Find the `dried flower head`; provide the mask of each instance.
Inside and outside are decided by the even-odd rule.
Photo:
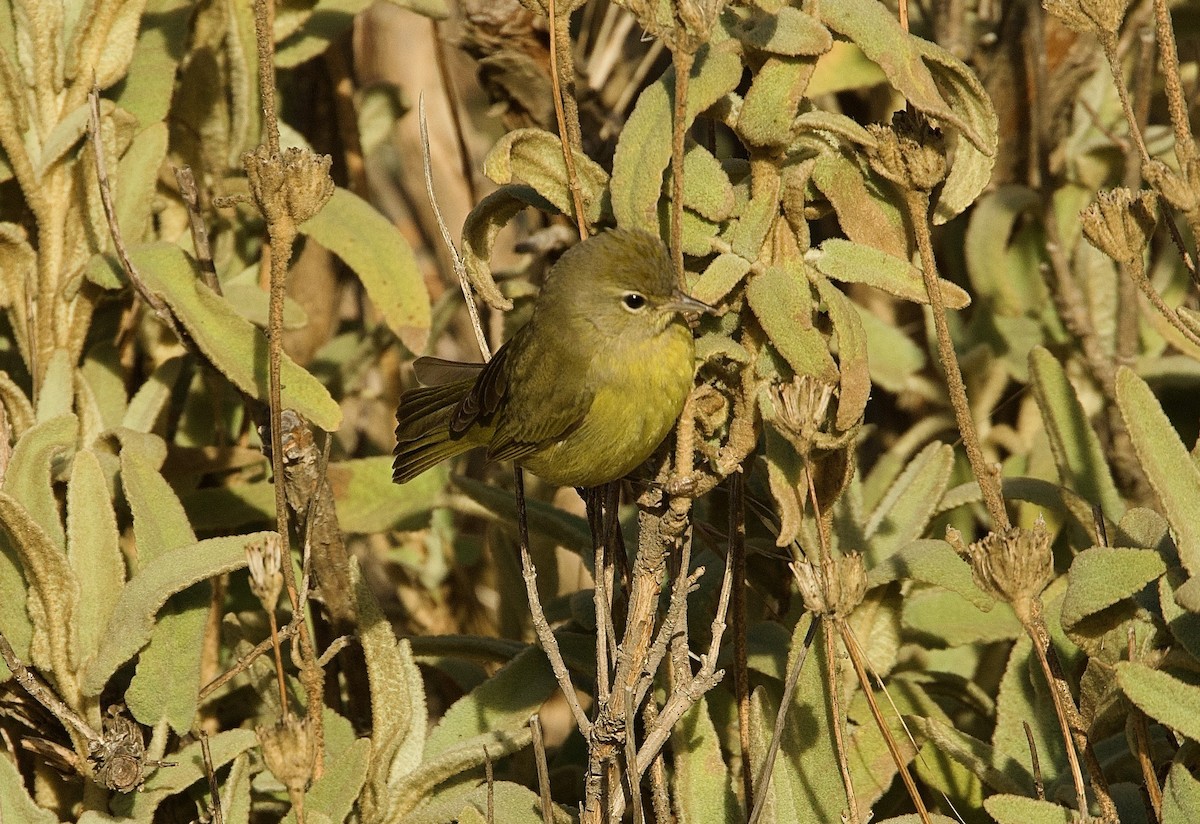
[[[1118,263],[1131,264],[1140,261],[1142,252],[1147,245],[1157,223],[1157,197],[1153,192],[1145,191],[1133,192],[1125,187],[1106,192],[1100,192],[1095,202],[1082,211],[1080,216],[1084,234],[1091,244]]]
[[[267,768],[288,790],[290,796],[294,798],[302,795],[312,778],[316,752],[308,720],[289,713],[273,726],[260,726],[255,729]]]
[[[1054,577],[1053,556],[1050,547],[1050,536],[1044,520],[1039,516],[1032,529],[1013,527],[1001,533],[991,533],[982,540],[966,546],[957,530],[948,527],[947,540],[956,551],[969,562],[976,584],[994,598],[1010,604],[1022,623],[1028,622],[1032,615],[1032,604]]]
[[[820,563],[814,564],[804,561],[794,562],[791,567],[806,608],[810,612],[819,615],[827,615],[837,618],[845,618],[857,608],[865,596],[867,580],[864,563],[860,554],[854,553],[833,558],[828,566]]]
[[[334,185],[330,174],[331,156],[317,155],[308,149],[290,148],[278,155],[271,154],[266,145],[260,145],[254,151],[243,154],[243,163],[255,203],[271,225],[290,231],[316,214],[333,195]]]
[[[906,109],[894,113],[890,127],[873,125],[868,128],[877,143],[868,148],[868,159],[873,170],[904,189],[929,192],[944,179],[948,170],[945,154],[945,142],[942,133],[919,111]]]
[[[281,541],[278,533],[270,532],[264,538],[247,543],[246,548],[251,590],[263,605],[264,610],[270,613],[274,611],[284,584],[284,580],[281,571],[282,556]]]
[[[104,787],[123,793],[131,792],[139,788],[144,780],[145,752],[142,730],[136,722],[122,714],[123,707],[114,705],[109,707],[103,721],[103,736],[89,743],[89,759],[93,764],[95,780]]]
[[[1043,0],[1043,6],[1047,12],[1059,19],[1072,29],[1079,32],[1107,35],[1114,35],[1118,32],[1129,4],[1129,0]]]
[[[1194,212],[1200,205],[1200,160],[1190,159],[1184,164],[1182,172],[1176,172],[1159,159],[1152,159],[1143,169],[1144,177],[1164,199],[1173,207],[1186,214]]]

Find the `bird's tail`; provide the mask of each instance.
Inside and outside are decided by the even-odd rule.
[[[393,483],[405,483],[442,461],[481,445],[468,433],[460,438],[451,438],[449,424],[453,411],[474,383],[474,378],[436,386],[415,388],[402,394],[397,412],[396,447],[394,451]]]

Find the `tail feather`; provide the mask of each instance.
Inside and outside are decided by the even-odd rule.
[[[415,388],[403,394],[397,411],[396,446],[394,451],[393,478],[394,483],[405,483],[442,461],[481,445],[468,434],[464,438],[450,439],[449,423],[455,407],[473,384],[473,379],[439,386]]]

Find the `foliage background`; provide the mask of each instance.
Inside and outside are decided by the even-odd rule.
[[[679,438],[628,490],[618,516],[633,573],[615,586],[616,628],[636,586],[651,587],[652,627],[674,619],[687,631],[632,667],[665,723],[606,703],[639,748],[662,733],[631,816],[701,822],[764,820],[956,818],[967,822],[1192,821],[1200,814],[1197,750],[1200,479],[1195,252],[1200,166],[1190,122],[1197,79],[1197,9],[1157,2],[941,3],[907,6],[912,35],[875,2],[561,3],[556,54],[543,4],[432,0],[282,2],[273,13],[274,79],[261,73],[253,7],[234,0],[106,0],[64,4],[17,0],[0,4],[0,523],[0,632],[61,700],[49,713],[13,678],[1,698],[0,818],[16,821],[194,820],[220,800],[223,820],[481,821],[599,820],[605,805],[630,805],[624,747],[581,732],[530,620],[510,475],[472,455],[399,488],[388,482],[395,405],[419,353],[474,361],[477,343],[424,182],[417,99],[427,108],[433,191],[482,305],[482,327],[494,348],[526,319],[541,275],[576,235],[576,188],[585,225],[648,227],[682,248],[691,292],[726,311],[698,328],[699,384]],[[586,709],[598,704],[596,562],[589,520],[579,496],[528,479],[528,526],[541,603]],[[332,438],[286,426],[287,495],[318,586],[303,641],[277,684],[270,634],[300,635],[269,568],[277,499],[258,427],[268,422],[271,309],[282,308],[282,401]],[[575,173],[564,164],[551,65],[565,86]],[[667,554],[668,576],[648,584],[635,565],[651,548]],[[357,635],[319,678],[316,657],[341,635]],[[267,652],[222,686],[206,686],[258,646]],[[286,265],[287,303],[270,302],[270,285]],[[933,122],[939,132],[891,116],[902,107]],[[261,108],[278,98],[278,144]],[[607,791],[590,781],[607,745]],[[538,778],[535,740],[548,748],[547,776]],[[195,207],[175,168],[195,174]],[[707,573],[679,588],[680,568]],[[735,592],[726,614],[720,570]],[[681,115],[690,139],[672,145]]]

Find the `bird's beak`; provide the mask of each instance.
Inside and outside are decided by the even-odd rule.
[[[715,314],[717,309],[688,295],[680,290],[676,290],[671,300],[663,304],[662,308],[673,312],[699,314],[703,313],[710,314]]]

